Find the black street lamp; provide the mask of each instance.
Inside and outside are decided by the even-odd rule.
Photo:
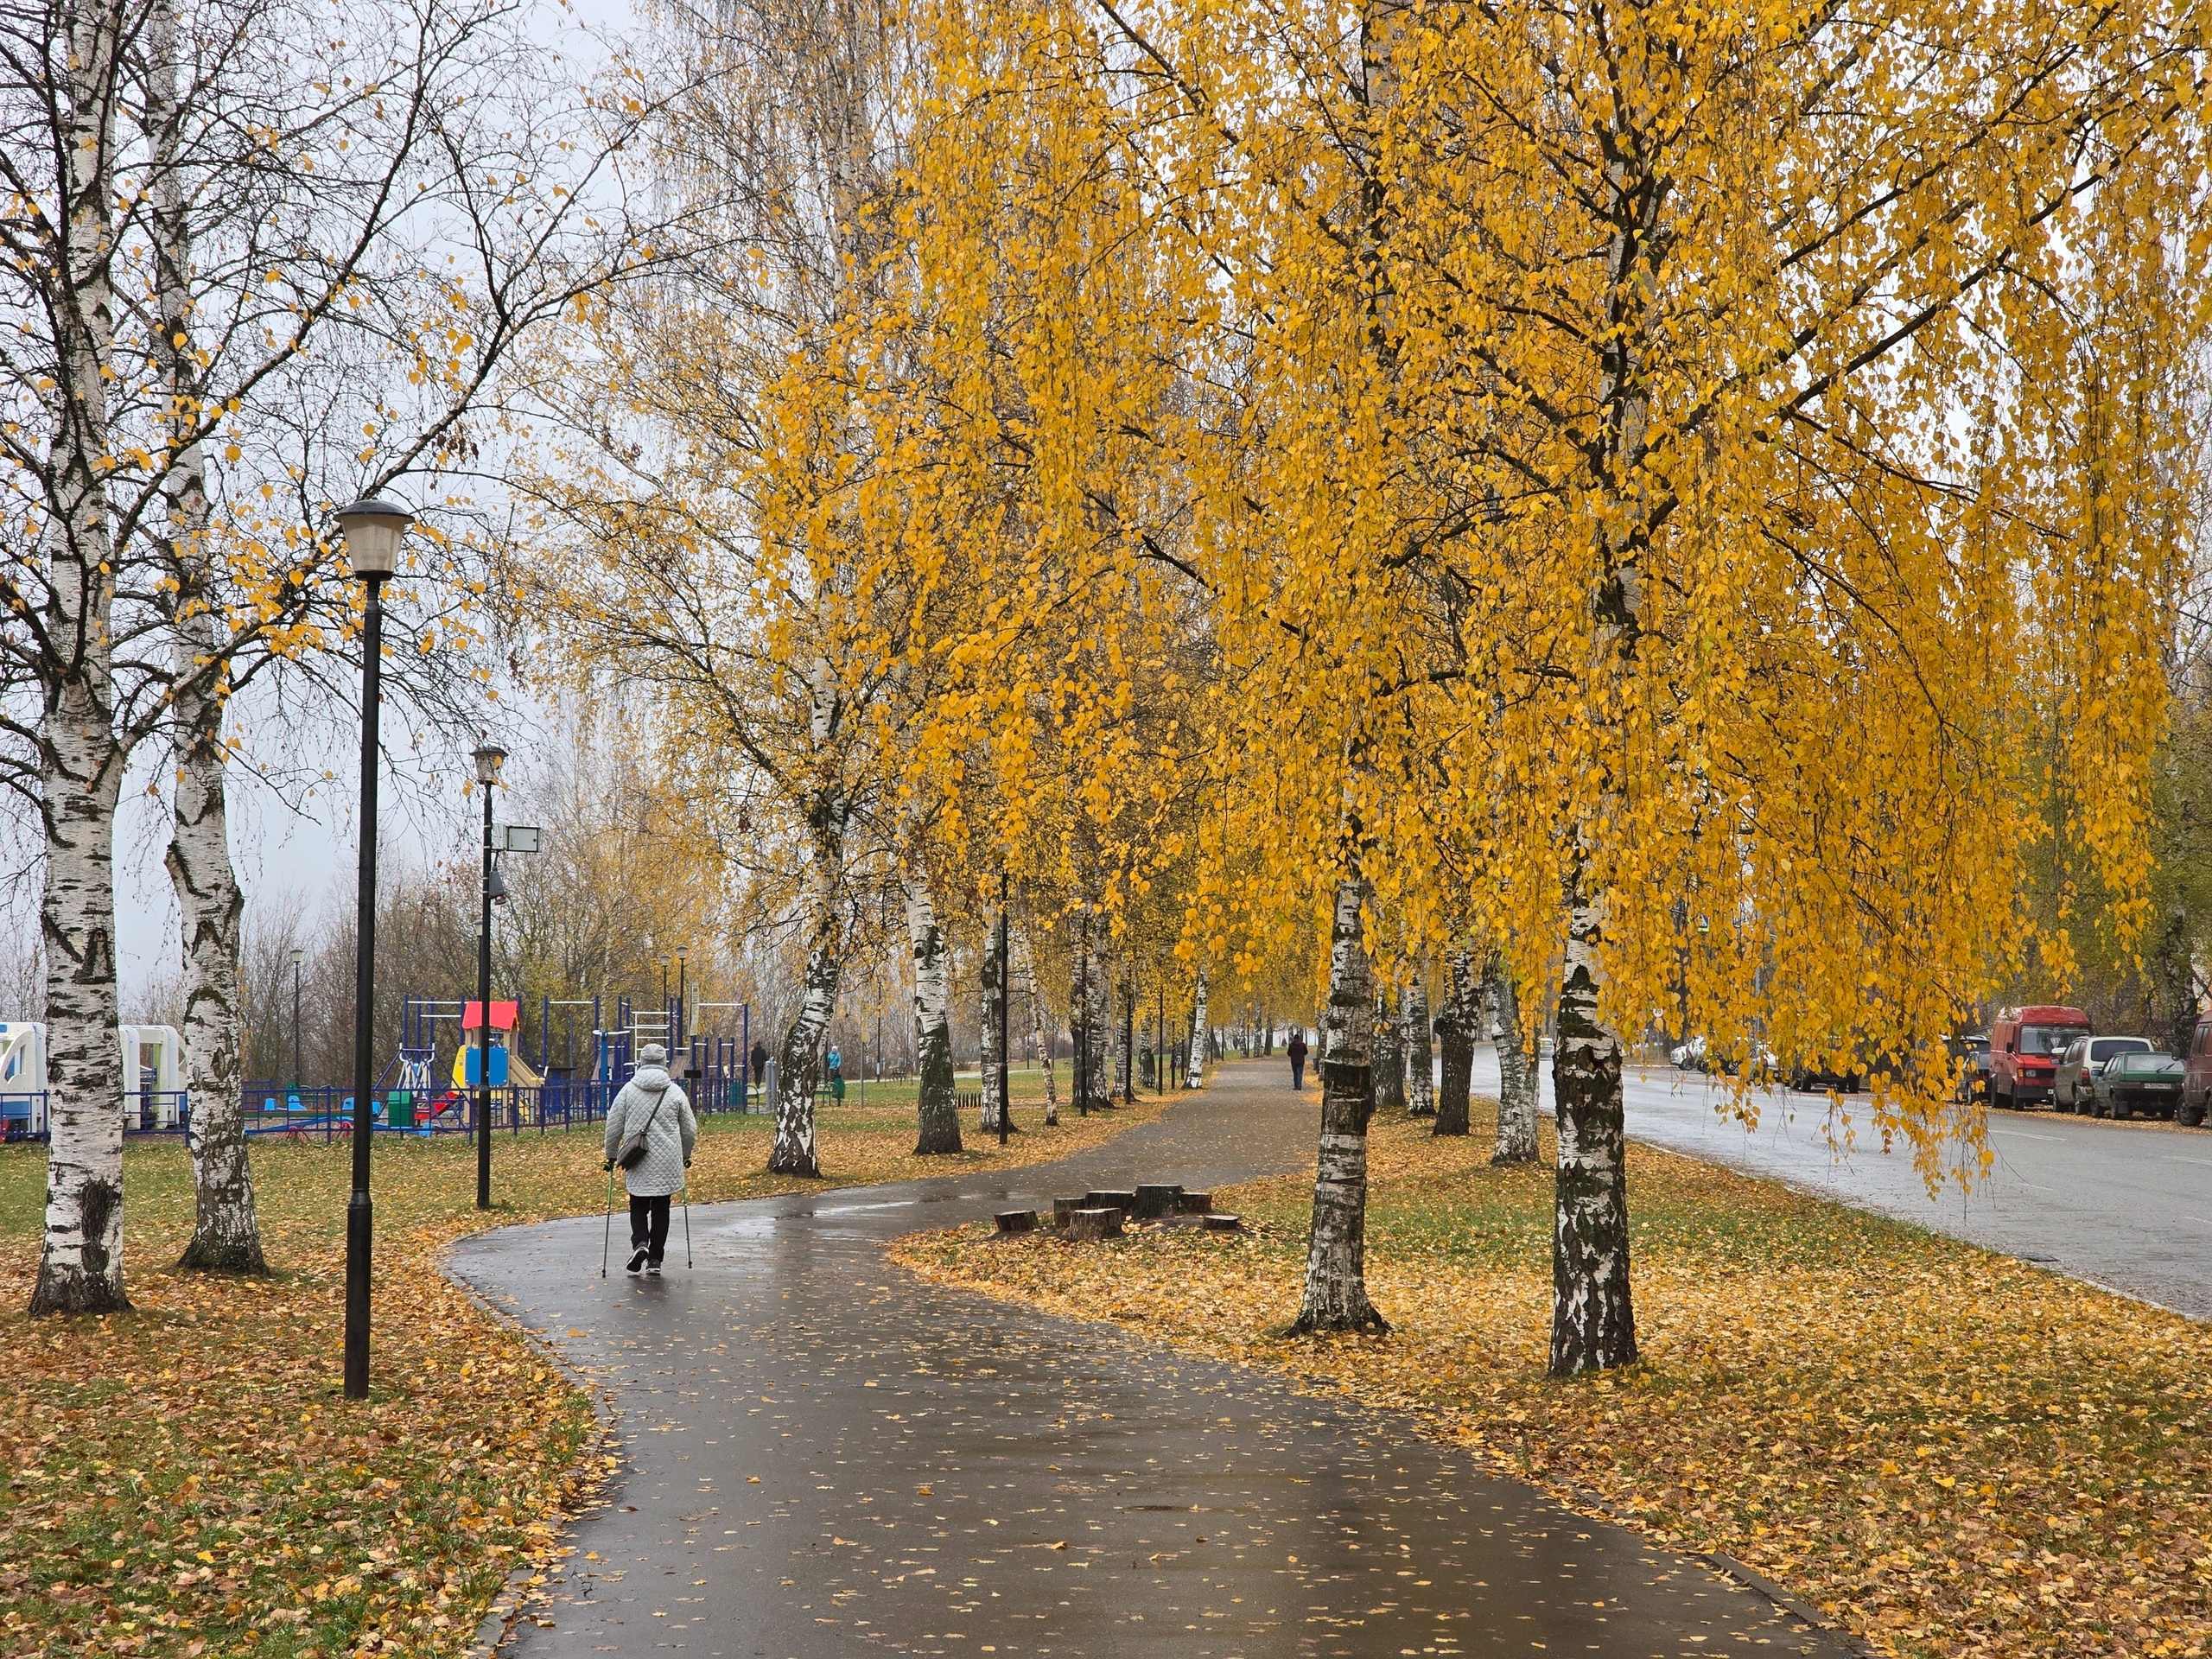
[[[1010,925],[1007,877],[1002,870],[1001,880],[1001,912],[997,951],[998,1084],[998,1138],[1001,1147],[1007,1144],[1009,1134],[1011,1053],[1008,1039],[1008,1012],[1011,1000],[1008,971]]]
[[[480,1014],[474,1116],[478,1154],[476,1208],[487,1211],[491,1207],[491,1035],[490,972],[492,913],[494,893],[493,790],[507,752],[487,738],[473,753],[475,772],[483,798],[480,938],[478,954]]]
[[[1088,920],[1085,917],[1078,935],[1078,965],[1077,977],[1078,1007],[1073,1011],[1075,1026],[1074,1084],[1079,1116],[1087,1118],[1089,1093],[1089,1033],[1091,1000],[1089,976],[1088,950]]]
[[[288,955],[295,973],[293,1020],[295,1051],[291,1095],[296,1097],[300,1089],[302,1081],[301,1002],[301,974],[304,954],[302,950],[294,947]]]
[[[367,498],[337,512],[335,521],[353,573],[365,583],[357,910],[357,978],[351,1189],[346,1214],[346,1265],[343,1391],[348,1399],[365,1400],[369,1390],[372,1217],[370,1150],[372,1130],[374,942],[378,734],[382,623],[381,586],[395,572],[400,546],[413,518],[407,509],[388,501]]]
[[[672,1014],[672,1027],[686,1056],[690,1053],[691,1023],[689,1017],[687,963],[688,945],[678,945],[675,950],[677,971],[677,994]],[[673,1061],[677,1055],[677,1042],[671,1044],[671,1057]]]

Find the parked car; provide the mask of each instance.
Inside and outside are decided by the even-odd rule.
[[[2155,1117],[2172,1116],[2178,1111],[2186,1066],[2180,1058],[2158,1051],[2119,1054],[2109,1060],[2093,1083],[2092,1115],[2124,1120],[2138,1114]]]
[[[1960,1066],[1955,1097],[1963,1102],[1986,1096],[1990,1064],[1990,1033],[1967,1033],[1950,1038],[1948,1046]]]
[[[2092,1027],[2087,1014],[2077,1008],[2054,1005],[2034,1005],[2002,1010],[1991,1033],[1989,1099],[1992,1105],[2014,1110],[2051,1100],[2057,1059],[2075,1038],[2090,1034]]]
[[[1670,1053],[1671,1063],[1677,1068],[1685,1071],[1704,1072],[1708,1070],[1706,1039],[1699,1034],[1674,1048]]]
[[[2184,1084],[2175,1121],[2187,1126],[2196,1126],[2207,1122],[2209,1099],[2212,1099],[2212,1015],[2200,1019],[2195,1029],[2185,1065]]]
[[[1801,1060],[1793,1064],[1789,1071],[1788,1086],[1792,1091],[1803,1092],[1834,1090],[1843,1093],[1855,1092],[1865,1085],[1864,1073],[1855,1066],[1847,1070],[1837,1070],[1830,1061]]]
[[[2053,1104],[2057,1112],[2088,1115],[2093,1104],[2093,1083],[2109,1060],[2120,1054],[2151,1052],[2156,1046],[2146,1038],[2118,1036],[2084,1036],[2075,1038],[2060,1058],[2055,1074]]]

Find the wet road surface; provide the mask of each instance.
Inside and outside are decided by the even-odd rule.
[[[598,1218],[503,1230],[461,1242],[452,1260],[469,1281],[612,1389],[624,1464],[606,1505],[577,1525],[569,1566],[501,1650],[531,1658],[677,1653],[711,1659],[804,1659],[838,1654],[1138,1656],[1709,1655],[1716,1651],[1840,1655],[1847,1649],[1746,1589],[1623,1528],[1586,1519],[1422,1438],[1402,1419],[1300,1395],[1286,1379],[1177,1356],[1110,1327],[1086,1325],[919,1281],[885,1262],[885,1242],[1009,1207],[1007,1187],[957,1179],[695,1209],[696,1271],[681,1268],[681,1222],[663,1280],[600,1279]],[[1064,1163],[1007,1173],[1024,1206],[1059,1193],[1155,1179],[1203,1188],[1311,1166],[1317,1096],[1288,1094],[1274,1067],[1252,1063],[1110,1145]]]
[[[1824,1131],[1829,1104],[1827,1095],[1759,1090],[1760,1122],[1751,1130],[1713,1109],[1724,1090],[1703,1076],[1655,1067],[1630,1069],[1624,1082],[1629,1135],[1698,1158],[1780,1179],[1842,1202],[1921,1226],[2201,1319],[2212,1319],[2212,1133],[2161,1122],[2099,1121],[2050,1112],[1991,1111],[1988,1134],[1995,1165],[1966,1192],[1954,1183],[1931,1198],[1905,1146],[1883,1153],[1865,1094],[1842,1097],[1858,1128],[1854,1145],[1840,1154]],[[1476,1090],[1496,1092],[1495,1052],[1478,1048]],[[1540,1101],[1551,1106],[1548,1065]]]

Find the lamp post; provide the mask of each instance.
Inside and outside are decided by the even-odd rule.
[[[677,970],[677,994],[674,1014],[673,1027],[686,1055],[689,1054],[691,1026],[689,1016],[687,966],[688,945],[678,945],[675,951]],[[671,1044],[671,1060],[676,1058],[675,1045]]]
[[[367,498],[338,512],[335,520],[353,572],[365,583],[357,909],[357,977],[351,1188],[346,1215],[346,1312],[343,1351],[345,1396],[364,1400],[368,1395],[372,1223],[370,1147],[372,1130],[374,938],[378,721],[382,623],[381,586],[396,570],[398,551],[413,518],[406,509],[389,501]]]
[[[301,977],[304,950],[295,947],[288,954],[295,973],[293,1020],[295,1051],[291,1096],[296,1096],[301,1087],[302,1075],[301,1005]]]
[[[483,798],[480,920],[478,959],[479,1009],[477,1084],[474,1109],[477,1144],[477,1189],[475,1207],[483,1211],[491,1209],[491,1016],[490,996],[491,935],[494,874],[493,790],[507,752],[486,737],[473,753],[475,772]]]
[[[998,1085],[998,1141],[1003,1148],[1009,1136],[1011,1052],[1008,1039],[1008,1014],[1011,1000],[1008,972],[1010,924],[1007,876],[1002,870],[1001,880],[1001,912],[997,951]]]

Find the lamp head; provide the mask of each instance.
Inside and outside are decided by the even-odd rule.
[[[405,534],[413,523],[413,514],[403,505],[378,498],[366,498],[336,511],[334,517],[354,575],[365,578],[390,577],[396,569],[398,552]]]
[[[296,968],[302,963],[304,957],[304,950],[296,947],[289,951],[289,959],[291,964]]]
[[[478,781],[487,786],[497,781],[499,771],[507,753],[504,748],[491,741],[488,737],[473,752]]]

